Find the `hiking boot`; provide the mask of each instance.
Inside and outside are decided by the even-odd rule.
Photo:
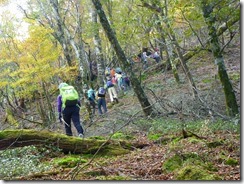
[[[83,138],[85,136],[83,134],[79,134],[78,137]]]

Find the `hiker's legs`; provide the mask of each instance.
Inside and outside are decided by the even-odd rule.
[[[143,63],[143,68],[144,70],[148,68],[148,64],[147,60],[144,60]]]
[[[123,77],[122,82],[124,89],[122,90],[127,91],[128,87],[126,81],[125,77],[124,79]]]
[[[106,101],[105,98],[102,98],[101,100],[101,104],[103,108],[105,114],[107,111]]]
[[[102,113],[101,107],[102,105],[102,99],[100,97],[98,100],[98,112],[100,116]]]
[[[118,90],[121,91],[122,89],[122,79],[119,79],[118,82]]]
[[[111,87],[111,89],[113,96],[112,94],[113,98],[118,98],[117,92],[116,91],[114,87]]]
[[[71,124],[71,120],[72,110],[71,112],[70,107],[66,107],[63,111],[63,118],[65,122],[64,121],[66,135],[71,136],[72,136]]]
[[[113,103],[113,95],[112,88],[115,88],[113,87],[109,87],[108,90],[109,95],[111,103],[112,101]]]
[[[114,87],[111,88],[113,95],[113,101],[117,101],[115,102],[118,103],[118,96],[116,91]]]
[[[83,134],[84,131],[81,125],[80,120],[79,109],[80,111],[79,107],[75,106],[71,108],[73,109],[72,113],[72,120],[75,127],[78,133],[79,134]]]
[[[90,100],[90,104],[93,110],[92,113],[95,114],[96,106],[96,104],[94,100]]]
[[[132,89],[130,87],[130,81],[127,79],[125,82],[128,90]]]
[[[160,57],[156,57],[155,60],[158,64],[160,60]]]

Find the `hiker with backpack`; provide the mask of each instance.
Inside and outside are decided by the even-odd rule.
[[[116,71],[115,76],[115,80],[117,81],[118,91],[122,91],[123,89],[123,83],[122,72],[118,72],[118,74]]]
[[[98,114],[101,115],[107,112],[106,100],[105,97],[106,93],[106,89],[103,87],[99,87],[98,91],[97,91],[96,95],[98,106]],[[102,110],[103,107],[103,112]]]
[[[157,48],[155,48],[154,51],[150,56],[152,58],[158,63],[159,63],[161,59],[159,53],[159,49]]]
[[[124,71],[122,74],[123,84],[123,88],[125,92],[128,90],[130,90],[130,82],[129,78]]]
[[[67,136],[73,136],[72,130],[71,127],[71,121],[72,121],[78,133],[79,138],[80,137],[84,137],[83,136],[84,131],[81,125],[79,112],[80,110],[80,104],[79,97],[78,93],[73,86],[71,86],[66,83],[62,83],[59,85],[59,89],[60,93],[57,98],[57,111],[58,109],[60,123],[64,123],[65,125],[65,131]]]
[[[106,88],[109,94],[110,99],[111,103],[115,103],[114,102],[118,103],[119,101],[118,100],[118,96],[115,88],[113,82],[112,84],[111,78],[108,78],[107,82],[106,83]]]
[[[148,68],[148,62],[147,58],[152,54],[149,50],[148,52],[148,48],[146,47],[144,48],[143,48],[141,53],[139,55],[138,53],[138,58],[139,56],[141,63],[142,61],[143,67],[144,70]]]
[[[92,112],[93,116],[95,113],[96,107],[95,92],[92,88],[89,88],[87,92],[87,96],[91,107],[92,107],[93,111]]]

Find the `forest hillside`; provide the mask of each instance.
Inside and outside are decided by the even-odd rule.
[[[240,21],[241,5],[239,1],[192,0],[163,1],[155,0],[115,0],[111,1],[95,0],[90,1],[28,0],[18,6],[21,17],[3,9],[12,5],[12,1],[5,0],[0,2],[0,153],[0,179],[8,181],[46,180],[99,181],[145,181],[241,181],[241,44]],[[100,87],[104,87],[106,92],[105,96],[95,96],[95,113],[92,113],[92,105],[89,101],[88,90],[93,89],[96,93]],[[101,114],[98,108],[99,103],[106,103],[107,111]],[[65,100],[69,92],[74,92],[68,104]],[[21,32],[23,24],[28,25],[27,31]],[[72,121],[70,125],[67,114],[72,114]],[[112,95],[113,88],[117,95]]]
[[[160,113],[157,118],[145,118],[140,110],[139,103],[131,90],[124,94],[120,94],[118,104],[112,105],[108,103],[108,113],[102,117],[96,114],[92,121],[85,120],[88,114],[85,109],[81,110],[82,123],[85,130],[85,139],[93,138],[97,140],[101,139],[124,140],[131,142],[137,142],[141,147],[129,152],[117,149],[110,148],[112,153],[104,154],[99,152],[91,154],[65,154],[60,150],[54,147],[36,147],[16,148],[12,150],[1,151],[1,158],[10,159],[8,163],[1,161],[6,167],[1,169],[2,179],[27,180],[240,180],[240,159],[241,155],[240,144],[240,123],[237,117],[230,119],[225,116],[224,99],[220,84],[216,77],[216,67],[212,61],[211,55],[207,52],[192,58],[191,62],[194,78],[198,83],[198,87],[201,97],[207,105],[213,108],[217,115],[212,117],[194,101],[188,91],[188,83],[175,84],[171,71],[163,69],[158,71],[158,64],[152,63],[150,69],[142,75],[142,84],[155,107]],[[240,99],[240,43],[238,39],[233,44],[229,46],[224,55],[228,72],[231,76],[237,97]],[[57,121],[49,131],[64,135],[63,126]],[[7,172],[13,164],[17,165],[11,176]],[[18,156],[21,161],[12,158],[18,153],[23,156]],[[24,167],[37,167],[30,171]],[[28,158],[35,160],[35,163],[29,163]],[[20,163],[26,161],[25,166]],[[20,154],[24,151],[24,155]]]

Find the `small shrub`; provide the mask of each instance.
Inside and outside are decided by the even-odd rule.
[[[226,160],[225,163],[227,165],[234,166],[238,165],[238,161],[232,158],[230,158]]]

